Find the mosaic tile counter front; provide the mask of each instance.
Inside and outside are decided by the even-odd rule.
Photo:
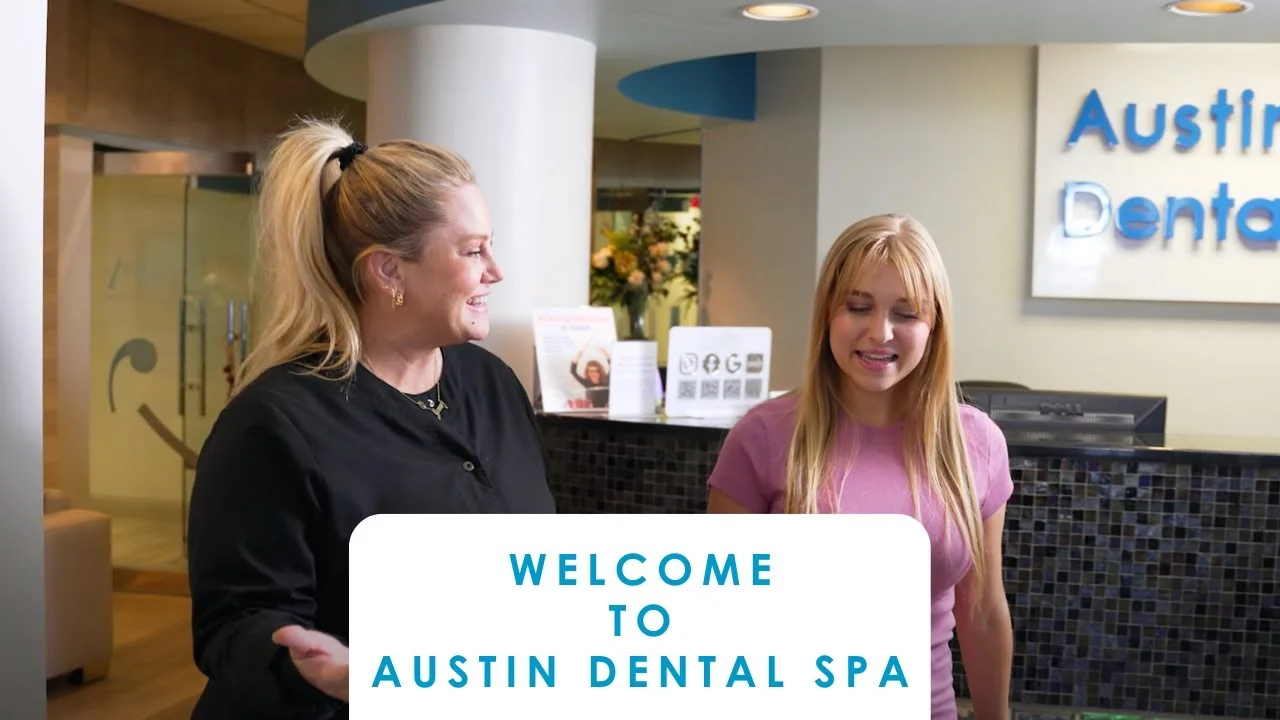
[[[1019,717],[1075,718],[1088,709],[1137,718],[1193,717],[1267,719],[1280,717],[1280,456],[1181,454],[1147,455],[1140,460],[1092,456],[1089,450],[1055,449],[1009,444],[1015,492],[1009,502],[1004,543],[1006,583],[1015,636],[1012,703],[1040,708]],[[550,416],[539,416],[549,455],[552,485],[560,513],[701,513],[705,510],[706,483],[728,427],[694,427]],[[954,674],[958,697],[969,697],[955,642],[957,658]]]

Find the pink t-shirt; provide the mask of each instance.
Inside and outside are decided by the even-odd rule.
[[[784,501],[786,457],[794,422],[795,393],[757,404],[729,431],[708,484],[755,513],[782,513]],[[902,425],[881,428],[859,425],[845,419],[836,435],[841,448],[857,447],[857,456],[844,482],[838,513],[914,514],[902,448]],[[943,544],[944,505],[923,486],[920,499],[923,524],[932,541],[932,662],[933,720],[954,720],[957,716],[953,685],[953,660],[948,644],[954,630],[954,588],[967,573],[973,560],[953,522],[950,543]],[[988,518],[1006,503],[1013,491],[1005,436],[989,417],[973,407],[961,405],[960,416],[983,518]]]

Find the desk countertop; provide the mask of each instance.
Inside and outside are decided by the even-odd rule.
[[[1110,432],[1046,431],[1004,427],[1010,455],[1018,457],[1052,457],[1143,462],[1171,462],[1204,465],[1230,465],[1280,468],[1280,438],[1213,435],[1168,434],[1161,436],[1149,436]],[[662,415],[611,417],[603,411],[537,414],[549,424],[582,429],[596,427],[614,432],[656,432],[720,440],[737,421],[739,417],[705,418],[679,418]]]

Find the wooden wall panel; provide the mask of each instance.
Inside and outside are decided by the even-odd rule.
[[[310,78],[299,61],[106,0],[50,0],[47,102],[47,124],[75,126],[91,135],[135,138],[148,146],[161,145],[210,150],[260,151],[298,115],[343,115],[359,137],[364,135],[364,104],[330,92]]]
[[[58,169],[60,165],[59,138],[46,136],[44,152],[45,160],[45,189],[43,209],[44,222],[43,309],[43,354],[42,379],[44,448],[43,446],[44,484],[45,488],[57,486],[57,418],[57,366],[58,360],[57,313],[57,280],[59,233]]]
[[[597,187],[655,187],[696,189],[701,187],[701,147],[697,145],[639,141],[625,141],[597,138],[594,147],[594,171]]]

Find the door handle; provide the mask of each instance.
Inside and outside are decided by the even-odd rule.
[[[178,341],[178,414],[183,417],[185,413],[186,376],[185,372],[186,360],[186,342],[187,324],[186,317],[187,309],[185,296],[178,299],[178,328],[179,332]]]
[[[236,302],[229,300],[227,304],[224,352],[224,372],[227,385],[227,395],[229,399],[234,387],[235,379],[238,373],[238,365],[243,362],[243,336],[237,335],[236,314]],[[243,316],[240,322],[243,328],[244,321]]]
[[[246,360],[249,331],[249,304],[246,302],[241,304],[240,329],[240,345],[239,349],[240,355],[240,362],[242,363]]]
[[[207,366],[208,360],[207,343],[208,339],[207,326],[207,310],[206,301],[201,299],[198,306],[200,319],[198,327],[200,356],[199,363],[199,370],[200,416],[205,417],[207,410]]]
[[[235,334],[235,303],[232,301],[228,301],[227,305],[226,328],[226,342],[229,347],[236,341]]]

